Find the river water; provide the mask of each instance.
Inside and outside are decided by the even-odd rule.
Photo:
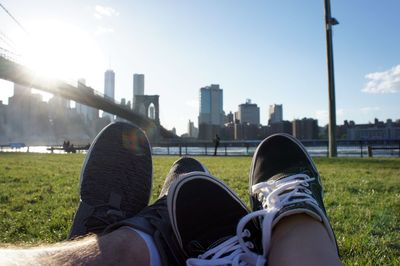
[[[152,147],[153,155],[175,155],[179,156],[179,154],[184,155],[214,155],[214,147],[182,147],[181,149],[178,147]],[[220,147],[217,152],[217,155],[222,156],[251,156],[255,151],[256,147]],[[363,147],[363,150],[361,154],[360,146],[338,146],[338,157],[368,157],[367,147]],[[3,147],[0,151],[5,152],[18,152],[47,153],[51,153],[48,146],[31,146],[15,149]],[[312,157],[327,157],[327,146],[314,146],[312,147],[305,147]],[[399,157],[399,149],[398,148],[391,150],[373,150],[373,157]],[[54,150],[53,153],[64,154],[65,152],[61,150]],[[82,153],[86,153],[86,151],[81,151]]]

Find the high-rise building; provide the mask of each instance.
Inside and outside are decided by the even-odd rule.
[[[104,75],[104,95],[109,98],[113,100],[115,99],[115,75],[114,71],[109,69],[109,70],[106,71]],[[109,113],[104,112],[102,116],[105,117],[109,117],[112,122],[114,119],[114,115]]]
[[[234,123],[234,114],[230,111],[227,115],[227,123]]]
[[[80,114],[86,124],[91,123],[96,119],[97,119],[99,115],[98,116],[99,111],[98,109],[82,104],[77,102],[75,107],[78,114],[79,113]],[[86,85],[86,83],[85,79],[79,79],[78,82],[78,89],[85,89]]]
[[[223,103],[223,90],[217,85],[213,84],[210,86],[204,87],[200,89],[200,105],[199,124],[205,123],[206,124],[216,125],[220,126],[223,125],[224,120]]]
[[[134,74],[133,77],[133,95],[144,95],[144,74]]]
[[[80,114],[84,114],[85,112],[85,106],[83,104],[76,102],[75,104],[75,108],[76,112]],[[78,83],[77,87],[80,88],[81,88],[86,85],[86,80],[82,78],[80,78],[79,80],[78,78]]]
[[[224,122],[225,115],[223,109],[223,91],[218,84],[212,84],[211,86],[207,86],[200,89],[200,111],[198,119],[199,129],[199,139],[212,139],[215,135],[219,133],[220,126],[223,126]]]
[[[29,95],[31,94],[31,88],[15,83],[14,84],[14,96]]]
[[[45,128],[49,118],[48,117],[49,111],[46,103],[42,101],[42,96],[39,94],[35,94],[31,93],[31,88],[18,84],[14,83],[14,95],[8,98],[8,107],[5,114],[5,121],[8,127],[13,129],[12,131],[8,131],[12,134],[12,139],[17,139],[21,142],[33,141],[41,136]]]
[[[133,103],[132,109],[138,108],[136,106],[136,102],[137,102],[135,98],[137,98],[134,96],[140,95],[144,95],[144,74],[134,74],[133,77],[133,99],[132,103]]]
[[[282,103],[281,105],[275,104],[269,106],[269,117],[268,124],[282,122],[283,120],[283,112]]]
[[[240,123],[245,124],[259,125],[260,123],[260,108],[255,103],[251,103],[251,99],[247,99],[245,104],[241,104],[239,105],[238,112],[238,119]]]
[[[197,138],[198,134],[198,127],[197,129],[194,125],[194,122],[190,120],[189,119],[188,126],[188,136],[193,138]]]
[[[115,98],[115,74],[113,70],[107,70],[104,75],[104,92],[105,96],[109,97],[114,100]]]
[[[317,139],[318,137],[318,121],[314,119],[310,118],[304,118],[300,120],[296,119],[292,122],[293,134],[296,138],[301,139]]]

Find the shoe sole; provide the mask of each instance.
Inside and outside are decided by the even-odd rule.
[[[88,151],[83,164],[80,179],[80,191],[81,199],[90,205],[94,205],[108,202],[111,191],[124,194],[121,201],[121,210],[129,212],[137,212],[147,205],[150,199],[152,186],[152,177],[153,171],[152,167],[151,148],[146,136],[144,132],[138,127],[132,124],[121,122],[117,122],[111,124],[106,127],[97,135]],[[118,160],[119,167],[117,169],[115,164],[110,164],[112,156],[119,158],[123,156],[131,156],[127,161]],[[137,137],[135,143],[125,139],[130,137],[132,133]],[[93,158],[92,154],[95,148],[100,157]],[[96,159],[94,165],[88,166],[91,159]],[[139,206],[135,206],[139,202],[146,203]],[[115,145],[120,145],[120,149],[115,149]],[[132,148],[137,150],[133,152],[139,151],[136,154],[132,152]],[[95,173],[98,170],[103,171],[97,175]],[[94,173],[89,173],[91,175],[86,176],[92,169]],[[139,177],[144,182],[137,182]],[[122,140],[117,139],[122,135]],[[107,175],[104,171],[110,172]],[[135,169],[131,168],[134,164]],[[106,153],[105,155],[99,153]]]
[[[104,204],[108,204],[114,201],[126,215],[133,215],[137,213],[147,206],[151,196],[153,167],[152,169],[151,147],[144,132],[139,128],[133,124],[122,122],[116,122],[107,126],[97,135],[89,149],[84,160],[80,176],[80,201],[76,215],[83,216],[73,218],[79,223],[92,214],[86,212],[88,206],[95,206]],[[71,237],[74,231],[75,222],[71,231]]]

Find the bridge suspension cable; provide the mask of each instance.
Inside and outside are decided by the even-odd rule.
[[[0,3],[0,6],[7,14],[23,31],[28,35],[29,35],[28,31],[25,28],[11,13],[4,5]]]
[[[16,46],[14,42],[9,38],[0,30],[0,41],[2,41],[8,48],[12,49],[16,49]]]

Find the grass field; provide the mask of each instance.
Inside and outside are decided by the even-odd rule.
[[[400,159],[358,159],[340,158],[336,159],[316,158],[316,162],[321,174],[325,188],[325,204],[338,240],[343,262],[347,265],[393,265],[400,264]],[[84,158],[82,154],[32,154],[0,153],[0,245],[13,244],[24,244],[51,243],[63,240],[66,238],[78,200],[78,184],[80,168]],[[205,164],[214,175],[222,179],[248,203],[248,174],[251,157],[197,157],[201,162]],[[157,197],[170,166],[177,157],[156,156],[153,163],[154,170],[153,200]]]

